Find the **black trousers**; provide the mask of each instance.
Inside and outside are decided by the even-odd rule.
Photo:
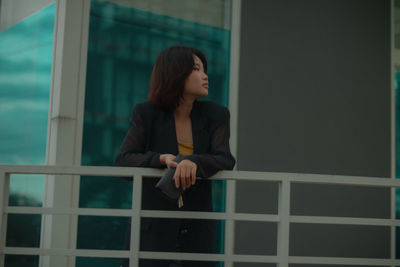
[[[218,253],[215,247],[214,237],[216,224],[213,220],[170,219],[150,218],[143,218],[141,222],[141,227],[140,250],[145,251],[176,252],[201,253]],[[139,262],[139,267],[215,267],[219,266],[217,262],[203,261],[186,261],[164,260],[154,260],[142,259]],[[126,243],[125,247],[129,249],[130,231],[126,234]],[[121,261],[121,267],[128,267],[129,263],[128,258]]]
[[[177,219],[155,218],[141,218],[140,245],[140,251],[174,252],[203,253],[219,253],[218,249],[215,245],[215,235],[217,224],[215,220],[197,219]],[[195,211],[212,211],[211,182],[207,180],[199,180],[196,184],[184,193],[184,201],[185,205],[182,210]],[[170,202],[154,187],[159,179],[146,179],[143,181],[142,202],[142,210],[180,210],[174,202]],[[214,262],[155,260],[146,260],[142,259],[138,262],[140,267],[184,267],[188,266],[193,267],[215,267],[219,265]],[[128,227],[125,243],[125,248],[129,250],[130,232],[130,227]],[[126,259],[122,261],[122,267],[129,267],[128,260]]]

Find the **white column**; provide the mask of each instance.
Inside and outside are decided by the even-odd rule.
[[[229,105],[231,117],[230,124],[231,139],[230,144],[232,154],[237,158],[238,132],[239,98],[239,75],[240,53],[240,38],[241,16],[241,0],[232,0],[232,14],[231,16],[232,20],[231,29],[230,52],[230,68],[229,95]]]
[[[54,40],[49,114],[46,159],[46,165],[80,165],[81,159],[81,153],[86,73],[86,67],[90,6],[90,0],[57,0],[56,5]],[[59,215],[47,215],[42,217],[41,248],[67,248],[72,249],[76,248],[77,216]],[[80,178],[76,176],[46,176],[45,193],[43,207],[78,207],[79,199],[79,188]],[[40,267],[71,267],[75,266],[75,257],[59,256],[46,256],[40,258]]]
[[[231,116],[230,123],[230,131],[231,135],[230,142],[231,153],[237,158],[238,134],[239,95],[239,74],[240,52],[241,5],[241,0],[232,0],[231,13],[231,23],[230,58],[229,91],[229,107]],[[226,211],[225,211],[229,218],[225,222],[225,253],[226,259],[224,263],[224,267],[230,267],[234,266],[234,262],[232,260],[234,253],[235,243],[234,245],[235,222],[231,217],[236,211],[236,180],[228,180],[226,183]]]

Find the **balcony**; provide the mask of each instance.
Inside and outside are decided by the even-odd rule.
[[[309,216],[291,215],[291,187],[293,183],[353,186],[387,188],[400,188],[400,180],[365,177],[306,174],[235,171],[223,171],[218,173],[210,179],[219,180],[226,180],[226,203],[225,212],[201,212],[141,210],[141,199],[142,179],[149,179],[161,176],[164,172],[156,169],[140,168],[76,166],[12,166],[2,165],[0,169],[0,191],[2,195],[0,202],[0,208],[3,216],[0,222],[1,236],[0,251],[1,259],[0,266],[4,266],[5,255],[68,256],[71,260],[69,266],[75,266],[75,257],[129,258],[130,266],[138,266],[139,259],[165,259],[211,261],[223,262],[225,267],[232,266],[235,262],[258,263],[271,263],[281,267],[286,267],[290,264],[307,264],[371,266],[400,266],[400,260],[394,259],[395,227],[400,226],[400,221],[393,218],[387,219],[347,217]],[[7,219],[8,214],[70,215],[76,217],[81,215],[131,217],[131,242],[130,250],[113,250],[77,249],[76,244],[70,247],[62,248],[47,247],[43,244],[39,247],[6,247]],[[10,174],[34,174],[55,175],[56,179],[63,179],[64,175],[75,176],[83,175],[91,176],[134,177],[133,186],[132,209],[109,209],[66,207],[13,207],[8,205]],[[290,227],[291,223],[312,224],[326,224],[391,227],[391,258],[358,258],[290,256]],[[161,218],[202,219],[225,220],[224,235],[224,254],[219,254],[157,252],[139,251],[140,224],[140,218],[146,217]],[[248,255],[235,253],[235,233],[234,229],[236,221],[267,222],[277,223],[277,234],[276,255]],[[235,207],[235,191],[236,181],[242,181],[273,182],[278,184],[278,214],[237,213]],[[69,235],[77,237],[77,227],[71,227]]]

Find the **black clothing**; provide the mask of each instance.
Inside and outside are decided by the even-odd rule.
[[[178,148],[174,117],[173,112],[161,109],[148,101],[136,105],[130,123],[130,127],[115,161],[115,165],[119,166],[165,168],[159,161],[160,154],[168,153],[178,155]],[[206,178],[211,176],[220,170],[231,170],[236,162],[229,149],[229,111],[225,107],[209,101],[195,101],[190,115],[192,123],[192,129],[194,153],[185,157],[197,164],[197,177]],[[217,251],[213,248],[213,235],[215,220],[193,220],[145,218],[141,219],[141,251],[177,251],[211,253]],[[197,179],[196,183],[183,193],[184,206],[180,210],[176,204],[167,200],[155,189],[155,185],[159,179],[145,178],[143,182],[142,203],[142,209],[151,210],[179,210],[202,211],[212,211],[212,201],[211,182],[206,179]]]

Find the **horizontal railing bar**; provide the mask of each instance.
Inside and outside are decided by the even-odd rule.
[[[253,181],[280,182],[286,180],[295,183],[328,184],[337,185],[360,186],[387,187],[400,187],[400,181],[395,179],[376,177],[345,176],[333,175],[290,173],[264,172],[242,171],[221,171],[209,179],[218,180],[238,180]],[[7,173],[16,174],[36,174],[59,175],[76,175],[99,176],[130,177],[135,174],[147,177],[162,176],[165,170],[148,168],[124,167],[85,166],[55,166],[47,165],[43,166],[37,165],[0,165],[0,168]]]
[[[213,254],[191,253],[185,253],[163,252],[147,252],[141,251],[138,256],[143,259],[157,259],[180,260],[186,260],[209,261],[222,261],[226,260],[226,255],[222,254]],[[244,262],[265,263],[278,263],[278,256],[250,255],[231,255],[230,260],[238,262]]]
[[[315,257],[293,256],[289,256],[289,263],[294,264],[305,264],[338,265],[351,265],[374,266],[400,266],[400,260],[386,259],[364,258],[357,258],[323,257]]]
[[[52,249],[44,248],[40,248],[18,247],[4,247],[4,254],[13,255],[28,255],[51,256],[67,256],[88,257],[111,258],[129,258],[130,251],[126,250],[127,251],[117,250],[104,250],[82,249],[72,249],[50,248]]]
[[[207,219],[220,220],[224,220],[226,219],[226,215],[225,213],[213,212],[201,212],[179,211],[174,211],[154,210],[142,210],[141,213],[141,217],[154,218],[171,218],[192,219]]]
[[[151,259],[172,260],[184,260],[205,261],[224,261],[226,257],[224,254],[194,253],[172,252],[154,252],[140,251],[138,254],[140,259]]]
[[[392,219],[387,219],[365,218],[343,217],[336,217],[314,216],[290,216],[289,219],[291,223],[297,223],[320,224],[332,224],[355,225],[359,225],[380,226],[400,226],[400,220]]]
[[[230,219],[238,221],[252,221],[275,222],[279,222],[279,215],[270,214],[235,213],[230,216],[221,212],[201,212],[179,211],[149,210],[141,210],[141,217],[162,218],[202,219],[225,220]],[[132,209],[111,209],[77,208],[53,208],[31,207],[6,207],[5,212],[11,214],[32,214],[55,215],[75,215],[98,216],[132,217]],[[381,226],[400,226],[400,220],[392,219],[361,218],[314,216],[297,216],[291,215],[288,220],[292,223],[328,224],[360,225]]]
[[[279,222],[280,218],[279,215],[267,214],[260,214],[240,213],[235,213],[228,219],[231,219],[237,221],[254,221],[273,222]]]
[[[59,256],[63,255],[68,256],[87,257],[110,258],[128,258],[131,251],[115,250],[71,249],[50,249],[40,248],[18,247],[5,247],[4,254],[13,255],[28,255],[51,256]],[[363,258],[317,257],[289,256],[289,263],[294,264],[313,264],[348,265],[392,266],[400,266],[400,260]],[[143,259],[189,260],[206,261],[224,261],[226,257],[224,254],[188,253],[174,252],[155,252],[139,251],[139,257]],[[231,256],[231,260],[235,262],[254,262],[277,263],[278,259],[277,256],[249,255],[242,255],[236,254]]]
[[[279,220],[279,215],[259,214],[235,213],[230,216],[225,213],[217,212],[200,212],[178,211],[146,210],[141,211],[141,217],[162,218],[171,218],[206,219],[225,220],[230,219],[240,221],[261,221],[278,222]]]
[[[379,177],[371,177],[349,176],[328,175],[306,174],[298,174],[294,173],[296,174],[291,174],[290,179],[291,183],[303,183],[314,184],[337,185],[358,186],[381,187],[400,187],[400,180],[396,179],[387,178]]]
[[[126,217],[131,217],[132,211],[131,209],[108,209],[86,208],[63,208],[29,207],[6,207],[4,212],[11,214],[32,214],[55,215],[76,215],[99,216],[105,216]]]
[[[240,255],[236,254],[231,256],[231,260],[234,262],[245,262],[264,263],[278,263],[278,258],[277,256],[257,255]]]
[[[229,216],[220,212],[201,212],[179,211],[149,210],[141,210],[141,217],[162,218],[171,218],[194,219],[203,219],[224,220],[229,219],[249,221],[260,221],[279,222],[279,215],[259,214],[236,213]],[[98,216],[132,217],[132,209],[106,209],[72,208],[53,208],[31,207],[6,207],[5,212],[11,214],[32,214],[55,215],[75,215]]]
[[[87,257],[110,258],[128,258],[130,254],[130,251],[114,250],[104,250],[82,249],[50,249],[40,248],[18,247],[5,247],[4,254],[13,255],[28,255],[51,256],[62,256],[60,255],[68,256]],[[209,261],[223,261],[226,259],[226,255],[222,254],[206,253],[194,253],[172,252],[156,252],[140,251],[138,254],[139,258],[146,259],[182,260]],[[239,261],[254,262],[266,262],[277,263],[277,256],[245,255],[233,255],[232,259]]]
[[[127,167],[84,166],[65,166],[43,165],[0,165],[0,168],[4,169],[6,172],[14,174],[32,174],[55,175],[75,175],[90,176],[94,176],[131,177],[135,174],[137,175],[150,176],[162,176],[165,170],[159,169],[149,168]]]

